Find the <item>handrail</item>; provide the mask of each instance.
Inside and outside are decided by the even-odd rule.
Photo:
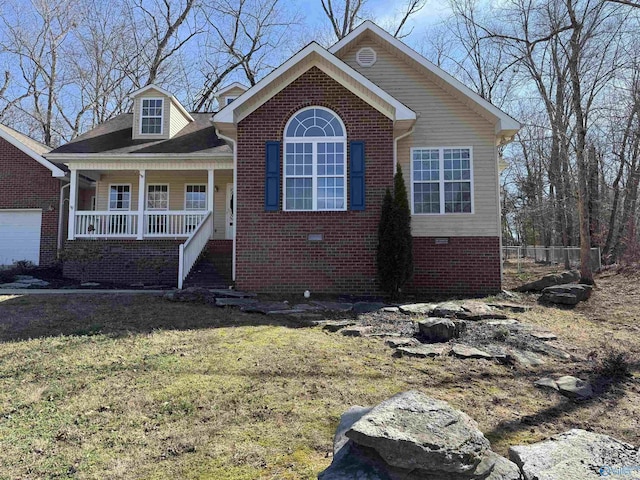
[[[198,259],[203,250],[206,246],[213,230],[213,212],[209,211],[197,227],[191,234],[185,242],[179,246],[179,261],[178,284],[178,288],[182,290],[183,283]]]

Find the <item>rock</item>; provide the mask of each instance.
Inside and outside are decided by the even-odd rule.
[[[491,451],[488,441],[477,429],[476,423],[463,413],[453,409],[445,402],[430,398],[418,391],[399,394],[373,408],[353,407],[342,416],[334,438],[334,457],[331,466],[317,477],[321,480],[510,480],[522,480],[517,465]]]
[[[640,453],[637,448],[609,436],[578,429],[573,429],[542,442],[521,446],[514,446],[509,449],[509,458],[521,468],[525,480],[567,480],[571,479],[590,480],[595,480],[604,476],[617,475],[616,469],[627,467],[628,471],[624,474],[624,478],[640,478],[640,471],[629,470],[640,465]]]
[[[496,303],[489,303],[488,306],[501,310],[508,310],[514,313],[523,313],[529,311],[533,307],[514,303],[506,302],[498,302]]]
[[[544,341],[556,340],[558,336],[550,332],[535,331],[530,333],[531,336],[539,340]]]
[[[427,318],[418,322],[419,333],[425,341],[432,343],[442,342],[446,342],[454,338],[457,338],[464,329],[464,324],[449,319],[441,318]]]
[[[315,305],[307,304],[296,304],[292,306],[292,309],[299,310],[301,310],[311,312],[318,312],[322,310],[319,306]]]
[[[557,390],[564,395],[571,398],[582,400],[591,398],[593,395],[593,390],[591,386],[588,382],[572,376],[563,376],[556,380],[549,377],[546,377],[534,382],[534,385],[539,387],[550,388]]]
[[[554,285],[567,284],[575,282],[579,280],[580,276],[579,272],[574,270],[570,271],[566,271],[561,273],[547,275],[533,282],[521,286],[515,289],[518,292],[541,292],[543,289]]]
[[[380,309],[384,312],[389,313],[399,313],[400,311],[399,307],[393,306],[387,306]]]
[[[248,313],[260,313],[265,314],[272,313],[286,313],[286,311],[290,310],[288,303],[282,302],[272,302],[268,303],[259,302],[244,306],[241,309],[241,310]]]
[[[502,320],[494,320],[486,321],[487,325],[494,326],[508,326],[515,325],[519,324],[518,320],[514,319],[506,319]]]
[[[31,285],[28,283],[16,282],[12,282],[10,283],[0,284],[0,288],[7,289],[25,289],[30,287]]]
[[[396,348],[395,357],[410,357],[425,358],[443,355],[449,349],[448,345],[424,344],[413,346],[403,346]]]
[[[567,284],[548,287],[543,290],[540,300],[542,302],[546,302],[569,305],[574,305],[581,301],[586,301],[590,296],[593,288],[591,285],[579,284]]]
[[[100,283],[96,282],[85,282],[80,284],[81,287],[96,287],[100,286]]]
[[[536,343],[538,344],[532,342],[529,346],[530,349],[534,351],[543,353],[547,355],[552,356],[564,360],[570,360],[572,355],[560,349],[544,343]]]
[[[252,305],[257,303],[257,300],[249,298],[241,298],[237,297],[227,298],[221,298],[217,297],[215,301],[216,306],[223,307],[230,306],[239,307],[243,307]]]
[[[313,301],[312,304],[320,307],[324,310],[339,312],[344,313],[352,311],[353,307],[353,303],[343,303],[323,301]]]
[[[402,337],[392,338],[394,337],[385,339],[385,344],[392,348],[415,346],[421,344],[418,340],[412,337]]]
[[[209,289],[209,291],[216,296],[221,297],[239,298],[243,298],[256,297],[258,294],[253,293],[238,291],[231,289]]]
[[[351,327],[347,327],[340,330],[340,333],[345,336],[359,337],[366,336],[367,333],[371,332],[372,328],[371,326],[353,326]]]
[[[492,359],[493,355],[479,349],[461,344],[455,344],[451,350],[451,354],[459,358],[466,359]]]
[[[490,447],[489,442],[478,429],[476,423],[465,414],[452,408],[445,402],[428,397],[421,392],[409,391],[395,396],[381,403],[354,423],[346,433],[347,437],[359,445],[373,448],[388,465],[408,469],[418,469],[444,473],[470,473],[477,467]]]
[[[381,310],[386,304],[378,302],[357,302],[352,306],[353,311],[357,314],[361,314],[373,312]]]
[[[506,319],[507,316],[501,313],[496,312],[496,310],[485,303],[478,301],[469,300],[462,303],[461,307],[464,311],[457,314],[456,317],[469,320],[479,320],[491,318],[496,319]]]
[[[414,304],[408,304],[402,305],[398,307],[401,312],[407,314],[424,314],[429,315],[432,311],[437,305],[432,303],[416,303]]]
[[[336,321],[331,320],[322,322],[323,329],[332,332],[336,332],[346,327],[350,327],[351,326],[356,325],[356,322],[351,320],[346,320]]]
[[[465,309],[461,306],[453,302],[446,302],[436,306],[431,313],[432,316],[437,317],[455,317],[459,315],[463,315],[466,313]]]
[[[506,354],[513,359],[517,363],[524,366],[537,366],[542,365],[546,362],[533,352],[513,349],[509,349]]]

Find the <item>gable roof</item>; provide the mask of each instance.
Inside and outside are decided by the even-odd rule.
[[[231,155],[231,151],[227,144],[216,135],[215,128],[210,121],[211,113],[192,113],[194,121],[188,124],[170,139],[132,139],[133,113],[126,113],[117,116],[77,137],[72,141],[49,152],[48,156],[55,158],[63,157],[67,154],[85,154],[116,155],[147,154],[169,155],[174,154],[191,155]]]
[[[243,108],[246,104],[266,91],[268,86],[272,86],[266,99],[270,98],[283,89],[296,78],[313,66],[316,66],[325,72],[329,68],[337,69],[342,75],[333,78],[356,95],[382,112],[393,120],[414,122],[418,116],[413,111],[376,85],[367,78],[315,42],[312,42],[261,80],[236,100],[223,108],[213,116],[214,122],[227,123],[236,123],[263,104],[259,102],[247,108]],[[282,82],[273,88],[272,82],[288,72],[310,57],[314,60],[305,69],[286,82]],[[393,112],[385,111],[372,104],[372,98],[377,98],[383,103],[387,104]],[[354,82],[361,87],[355,89]]]
[[[238,88],[244,90],[242,91],[246,91],[250,88],[238,82],[235,82],[215,92],[215,96],[220,96],[229,91],[235,88]]]
[[[47,146],[5,125],[0,124],[0,138],[2,138],[51,171],[53,177],[65,177],[65,171],[61,167],[46,159],[42,155],[52,150]]]
[[[329,48],[329,52],[336,55],[348,48],[350,44],[369,32],[386,42],[418,64],[438,79],[481,109],[497,118],[496,134],[510,136],[514,135],[521,127],[520,123],[449,74],[371,21],[367,20],[342,39]]]
[[[155,90],[164,95],[168,97],[171,101],[181,112],[189,121],[194,121],[193,117],[175,97],[175,96],[168,91],[154,84],[150,84],[137,90],[133,92],[129,95],[130,98],[134,98],[143,93],[149,90]]]

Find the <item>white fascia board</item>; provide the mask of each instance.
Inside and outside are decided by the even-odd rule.
[[[116,160],[125,162],[128,161],[136,162],[141,161],[165,161],[188,160],[193,159],[200,160],[209,158],[212,159],[231,159],[234,155],[230,152],[228,153],[213,153],[191,154],[111,154],[84,154],[80,153],[74,154],[52,154],[47,157],[58,162],[67,164],[70,163],[86,161],[103,161],[107,162]]]
[[[453,87],[468,98],[499,119],[498,123],[496,127],[496,134],[499,135],[504,131],[519,130],[521,127],[520,123],[473,91],[468,87],[440,68],[399,40],[368,19],[342,39],[328,49],[330,53],[335,54],[357,38],[366,31],[370,31],[379,37],[386,41],[439,78]]]
[[[227,123],[235,123],[234,114],[235,109],[239,107],[244,103],[258,94],[269,85],[269,84],[308,56],[315,53],[336,67],[344,72],[373,93],[391,105],[396,109],[394,120],[415,120],[417,115],[413,111],[376,85],[368,79],[316,43],[312,42],[264,78],[235,101],[225,107],[213,116],[214,122]]]
[[[5,140],[32,158],[43,166],[51,171],[53,177],[60,178],[65,177],[65,172],[55,165],[50,162],[46,159],[25,145],[14,137],[7,133],[2,129],[0,129],[0,136]]]
[[[244,91],[246,91],[250,88],[238,82],[235,82],[215,92],[215,96],[220,96],[227,92],[228,91],[234,88],[239,88],[243,90]]]
[[[175,96],[166,90],[154,84],[151,84],[146,86],[131,93],[129,96],[132,99],[145,92],[151,89],[155,90],[164,95],[168,97],[171,101],[181,112],[190,122],[195,121],[191,115],[176,98]]]

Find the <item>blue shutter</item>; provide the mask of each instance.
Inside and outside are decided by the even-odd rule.
[[[274,141],[266,142],[265,153],[266,157],[265,196],[265,211],[275,211],[279,210],[280,192],[280,142]]]
[[[365,144],[361,141],[350,142],[350,210],[365,210]]]

